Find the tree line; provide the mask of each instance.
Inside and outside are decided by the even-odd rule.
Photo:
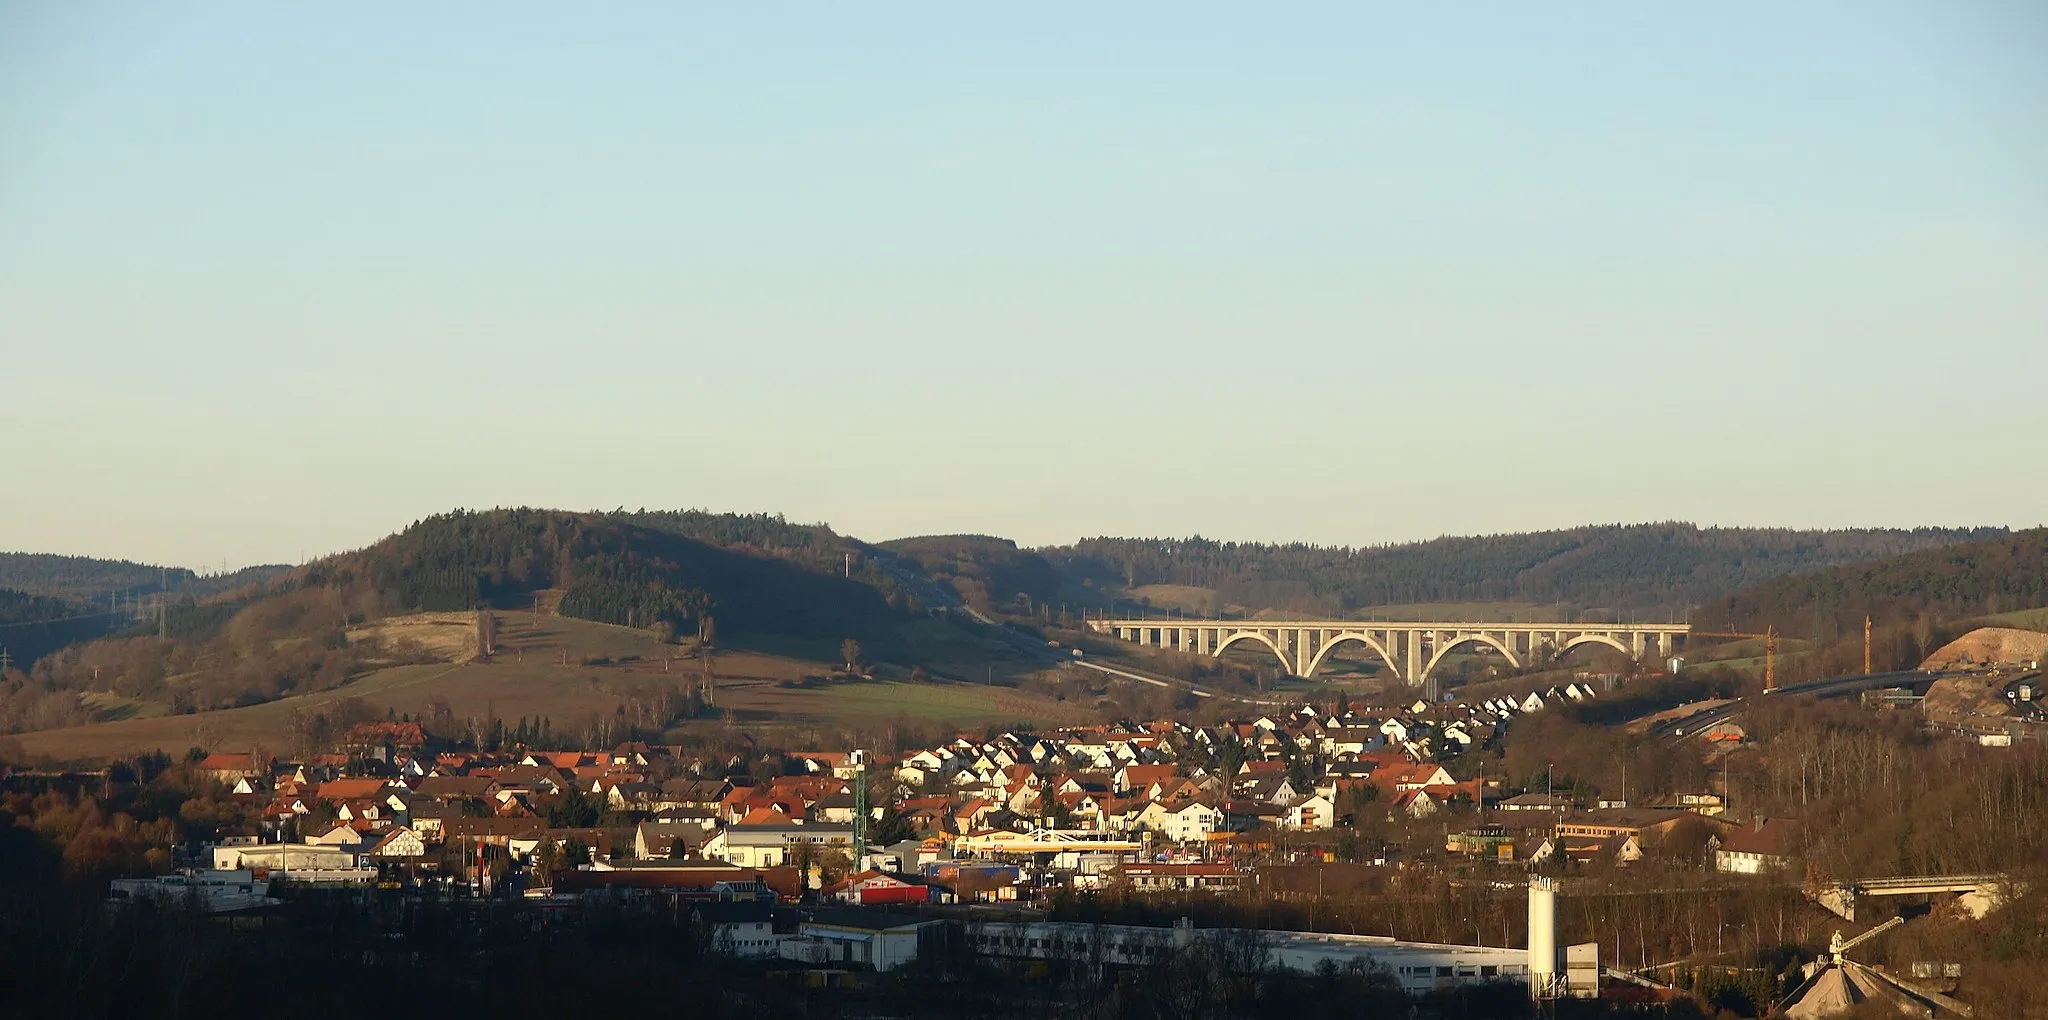
[[[1677,523],[1589,526],[1555,531],[1443,538],[1422,542],[1366,547],[1225,542],[1201,538],[1095,538],[1038,551],[1070,585],[1087,583],[1103,591],[1162,583],[1213,589],[1224,604],[1340,615],[1374,606],[1435,602],[1480,601],[1542,603],[1633,612],[1675,612],[1749,584],[1800,571],[1852,563],[2002,535],[2003,529],[1851,529],[1824,531],[1747,528],[1707,528]]]

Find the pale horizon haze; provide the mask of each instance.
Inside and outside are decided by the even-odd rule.
[[[1054,4],[1000,12],[938,5],[14,3],[0,10],[0,547],[202,567],[297,560],[367,544],[420,517],[462,506],[687,507],[780,513],[869,539],[974,531],[1041,545],[1108,533],[1356,545],[1619,521],[1805,527],[2038,524],[2048,519],[2048,4],[1950,3],[1392,5]]]

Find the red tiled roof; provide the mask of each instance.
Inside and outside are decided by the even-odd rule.
[[[326,801],[359,800],[376,797],[386,785],[384,780],[372,778],[352,778],[335,780],[319,784],[317,798]]]

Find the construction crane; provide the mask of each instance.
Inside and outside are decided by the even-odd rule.
[[[1894,916],[1885,922],[1852,938],[1844,940],[1840,930],[1833,931],[1829,949],[1820,962],[1825,963],[1843,963],[1845,952],[1906,922],[1904,916]]]
[[[1755,639],[1762,638],[1765,643],[1764,687],[1766,691],[1775,690],[1775,656],[1778,635],[1773,624],[1762,633],[1725,631],[1721,632],[1693,630],[1688,632],[1688,637],[1714,637]],[[1869,672],[1867,661],[1865,672]],[[1868,656],[1866,648],[1866,661]]]

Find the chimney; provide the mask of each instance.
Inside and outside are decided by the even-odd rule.
[[[1754,820],[1754,830],[1760,832],[1764,826],[1765,820],[1764,816],[1758,815]]]

